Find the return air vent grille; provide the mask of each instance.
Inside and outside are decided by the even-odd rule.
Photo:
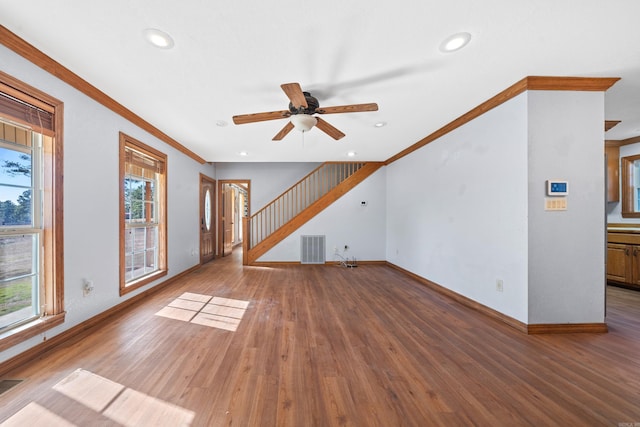
[[[301,235],[301,264],[325,264],[325,235]]]

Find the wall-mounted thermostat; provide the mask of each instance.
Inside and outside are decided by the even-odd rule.
[[[546,194],[549,196],[564,196],[568,195],[568,181],[552,180],[546,180]]]

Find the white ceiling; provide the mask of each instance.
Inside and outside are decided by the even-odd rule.
[[[455,1],[403,0],[387,1],[371,0],[273,1],[243,0],[102,0],[1,0],[0,23],[208,161],[308,161],[347,160],[346,153],[353,150],[361,160],[386,160],[528,75],[555,76],[622,77],[606,94],[605,119],[623,121],[605,135],[608,140],[640,136],[640,0],[459,0]],[[324,115],[325,119],[347,135],[337,142],[316,128],[303,135],[295,130],[278,143],[270,140],[284,125],[287,119],[234,126],[232,115],[288,109],[288,101],[279,84],[296,82],[319,99],[321,106],[377,102],[378,112]],[[155,49],[142,38],[142,30],[155,27],[169,33],[176,42],[172,50]],[[471,44],[456,53],[442,54],[438,48],[445,37],[461,31],[472,33]],[[373,127],[379,121],[388,123],[384,128]],[[242,150],[249,152],[247,158],[237,155]],[[227,126],[217,126],[218,121],[228,122]]]

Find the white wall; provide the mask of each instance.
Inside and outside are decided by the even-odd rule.
[[[604,97],[603,92],[532,91],[521,94],[388,167],[387,260],[416,274],[527,324],[580,323],[600,323],[604,321],[604,228],[605,222],[603,141]],[[569,180],[568,211],[552,212],[544,210],[546,179]],[[503,280],[504,292],[496,292],[496,279]]]
[[[199,172],[212,177],[216,174],[211,164],[202,165],[162,142],[4,47],[0,45],[0,63],[3,71],[55,97],[64,102],[64,263],[66,320],[63,324],[1,353],[0,363],[54,335],[66,330],[199,263]],[[119,185],[118,170],[119,130],[167,154],[168,158],[168,276],[123,297],[119,297]],[[83,279],[94,280],[95,290],[89,297],[82,297]]]
[[[605,167],[603,154],[604,92],[532,91],[528,93],[529,149],[529,323],[599,323],[604,321],[605,265],[605,191],[604,183]],[[564,211],[544,211],[545,183],[547,179],[569,180],[568,210]]]
[[[230,162],[228,163],[215,163],[216,171],[216,179],[221,180],[251,180],[250,199],[250,214],[254,213],[269,203],[286,190],[310,172],[320,165],[320,163],[292,162],[273,163],[251,162]]]
[[[636,224],[639,222],[637,218],[623,218],[621,214],[621,201],[615,202],[607,203],[607,223],[632,223]],[[620,158],[636,155],[640,154],[640,143],[636,143],[634,144],[625,145],[620,147]],[[620,194],[622,194],[621,183],[620,179],[618,183]],[[622,172],[620,169],[620,175]]]
[[[259,262],[278,261],[300,262],[300,235],[326,235],[326,261],[330,262],[341,258],[335,256],[334,249],[338,248],[341,256],[363,261],[385,261],[386,221],[386,168],[381,168],[294,232],[258,259]],[[348,245],[348,250],[344,251],[344,245]],[[366,206],[361,205],[364,200]]]
[[[527,102],[526,93],[514,98],[387,167],[387,261],[523,322],[527,321],[527,126],[526,116]],[[504,292],[496,292],[496,279],[503,280]]]

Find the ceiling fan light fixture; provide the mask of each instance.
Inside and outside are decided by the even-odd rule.
[[[452,35],[446,38],[440,45],[440,51],[444,53],[450,53],[461,49],[469,43],[471,39],[471,34],[467,32],[461,32]]]
[[[290,120],[294,127],[298,130],[302,132],[308,132],[312,127],[316,125],[317,120],[314,116],[307,114],[296,114],[291,116]]]
[[[160,30],[152,28],[148,28],[143,30],[143,34],[146,40],[154,46],[163,49],[169,49],[173,48],[174,44],[172,37],[168,34]]]

